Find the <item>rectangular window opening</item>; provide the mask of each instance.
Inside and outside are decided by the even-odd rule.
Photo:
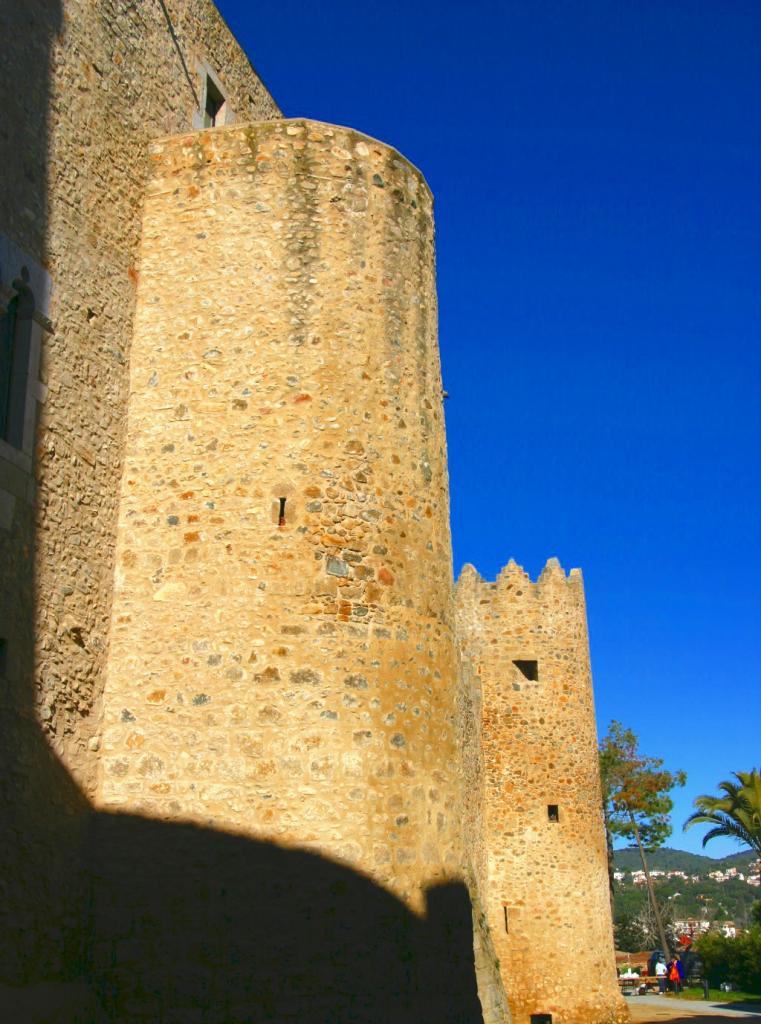
[[[540,1014],[534,1014],[530,1015],[530,1024],[552,1024],[552,1014],[546,1014],[542,1013]]]
[[[7,674],[7,641],[0,637],[0,677],[5,677]]]
[[[206,76],[204,123],[204,127],[214,127],[223,123],[224,115],[225,98],[210,76]]]
[[[279,502],[278,525],[283,527],[285,524],[285,515],[286,497],[280,497]]]
[[[27,404],[27,392],[30,357],[32,349],[32,331],[35,308],[34,296],[29,286],[29,270],[23,266],[20,277],[13,280],[12,286],[17,294],[8,302],[6,310],[0,312],[0,438],[15,448],[22,450],[23,445]]]
[[[508,910],[507,906],[503,906],[504,922],[504,928],[506,933],[509,933],[509,927]]]
[[[548,821],[555,823],[559,823],[559,805],[552,804],[548,804],[547,807]]]
[[[531,660],[517,659],[512,662],[527,680],[538,681],[538,660]]]

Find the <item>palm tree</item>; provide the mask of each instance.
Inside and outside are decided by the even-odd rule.
[[[721,781],[719,786],[722,796],[701,795],[694,800],[695,810],[684,823],[684,830],[699,822],[714,826],[702,839],[703,848],[710,839],[718,837],[734,838],[758,854],[761,860],[761,774],[756,768],[748,772],[733,772],[736,781]]]

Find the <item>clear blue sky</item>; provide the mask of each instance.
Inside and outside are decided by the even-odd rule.
[[[349,125],[392,144],[423,170],[436,198],[440,332],[447,412],[455,570],[468,560],[491,579],[511,555],[536,577],[548,555],[585,573],[599,728],[616,717],[639,733],[643,750],[689,772],[687,788],[677,797],[672,845],[698,851],[702,829],[680,833],[692,799],[735,771],[761,765],[761,5],[757,0],[516,0],[502,2],[272,3],[219,0],[220,8],[285,114]],[[719,856],[740,848],[715,842],[706,851]]]

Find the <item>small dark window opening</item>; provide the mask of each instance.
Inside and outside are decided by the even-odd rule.
[[[534,660],[513,660],[513,663],[527,680],[538,681],[538,661]]]
[[[508,909],[506,906],[503,906],[504,922],[504,926],[506,934],[509,932]]]
[[[559,822],[559,805],[549,804],[547,807],[548,819],[550,822],[557,823]]]
[[[552,1014],[531,1014],[530,1017],[530,1024],[552,1024]]]
[[[286,497],[280,497],[279,502],[278,525],[283,527],[285,524],[285,515]]]
[[[21,276],[11,283],[17,295],[10,300],[5,311],[0,316],[0,438],[16,448],[21,449],[23,445],[24,423],[26,407],[26,397],[31,347],[31,335],[35,304],[33,295],[28,285],[29,273],[25,266],[21,272]]]
[[[7,641],[0,637],[0,676],[4,677],[7,673]]]
[[[209,76],[207,77],[206,84],[206,91],[205,114],[204,122],[206,127],[215,127],[221,111],[225,103],[225,98]]]

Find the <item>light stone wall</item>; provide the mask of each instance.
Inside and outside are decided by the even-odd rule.
[[[456,587],[458,629],[464,661],[469,661],[480,686],[483,775],[480,786],[483,802],[483,824],[476,837],[475,846],[483,845],[479,879],[492,939],[500,964],[514,1024],[530,1024],[532,1014],[551,1014],[554,1024],[599,1024],[628,1018],[615,975],[605,844],[583,586],[578,569],[566,577],[556,560],[551,558],[536,584],[512,560],[492,584],[481,579],[471,565],[465,567]],[[538,680],[529,680],[513,662],[537,661]],[[558,806],[559,822],[549,821],[548,805]]]
[[[100,804],[169,819],[182,819],[318,850],[365,872],[416,909],[422,909],[426,886],[461,873],[461,784],[454,712],[459,678],[455,659],[446,455],[438,352],[431,196],[419,172],[391,148],[350,130],[298,119],[211,130],[154,142],[146,200],[117,546],[117,562],[105,713]],[[285,498],[284,525],[279,525],[280,499]]]
[[[48,224],[43,257],[52,279],[51,317],[56,328],[43,352],[42,374],[48,391],[38,433],[37,618],[37,700],[52,745],[84,790],[92,793],[112,580],[116,509],[126,407],[128,367],[148,145],[150,138],[190,128],[201,98],[202,80],[197,70],[203,61],[215,70],[228,96],[228,116],[246,119],[278,116],[277,108],[210,0],[180,0],[135,4],[120,0],[68,0],[52,52],[50,149],[47,176]],[[12,216],[9,232],[23,248],[23,224]]]

